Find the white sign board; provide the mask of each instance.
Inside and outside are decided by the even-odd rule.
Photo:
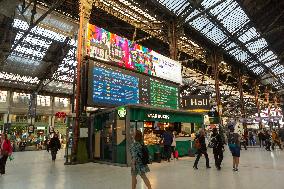
[[[150,51],[153,56],[153,65],[154,69],[156,72],[156,76],[160,78],[162,78],[171,81],[181,84],[182,82],[181,63],[178,62],[162,55],[154,51]]]
[[[88,128],[80,128],[80,138],[87,138],[88,136]]]

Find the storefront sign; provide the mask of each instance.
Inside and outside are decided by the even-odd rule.
[[[29,125],[28,127],[28,131],[29,133],[33,133],[34,131],[34,126],[33,125]]]
[[[183,99],[183,103],[184,109],[190,110],[201,109],[208,110],[210,109],[209,96],[207,95],[190,95],[188,96],[184,96]]]
[[[58,118],[65,118],[66,117],[66,113],[64,112],[59,112],[55,113],[55,116]]]
[[[160,119],[170,119],[170,116],[166,114],[147,114],[148,119],[149,118]]]
[[[126,108],[124,107],[119,107],[117,111],[118,111],[118,116],[121,118],[125,118],[125,117],[127,113]]]
[[[87,41],[87,54],[91,57],[110,62],[115,64],[118,66],[133,70],[150,75],[159,77],[177,83],[181,84],[182,82],[181,67],[180,63],[169,58],[163,56],[145,47],[135,43],[127,39],[107,31],[94,25],[88,24]]]

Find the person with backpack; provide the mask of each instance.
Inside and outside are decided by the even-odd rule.
[[[11,143],[7,136],[7,134],[3,134],[1,135],[0,144],[0,173],[1,175],[5,174],[5,168],[8,157],[11,156],[13,150],[12,149]]]
[[[234,128],[232,127],[231,126],[230,131],[228,137],[228,145],[233,157],[233,171],[238,171],[239,160],[240,156],[240,136],[239,134],[234,132]]]
[[[130,148],[130,152],[132,160],[131,166],[132,184],[132,189],[136,189],[137,181],[137,175],[140,175],[141,179],[142,178],[148,189],[152,189],[151,184],[149,180],[146,175],[147,172],[150,172],[150,170],[147,164],[149,163],[149,154],[147,148],[143,143],[143,136],[141,131],[137,130],[136,131],[135,135],[134,139],[135,139],[134,143],[131,144]]]
[[[195,161],[194,164],[193,168],[197,170],[198,168],[198,164],[199,160],[202,155],[203,154],[204,154],[206,161],[206,167],[208,168],[212,168],[209,165],[209,160],[207,150],[205,139],[205,134],[204,130],[201,130],[199,134],[196,136],[195,143],[195,147],[197,150],[197,156]]]
[[[213,152],[215,161],[215,165],[218,170],[221,170],[221,164],[223,160],[224,143],[221,136],[218,132],[217,128],[213,128],[212,132],[214,133],[211,135],[211,139],[209,145],[209,147],[213,148]]]

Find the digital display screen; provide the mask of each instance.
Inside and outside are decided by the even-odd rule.
[[[170,108],[175,109],[179,109],[179,92],[178,85],[173,84],[162,80],[154,79],[144,75],[110,65],[93,61],[92,59],[89,63],[89,74],[88,101],[88,105],[93,106],[97,105],[102,106],[108,106],[115,107],[120,105],[133,104],[142,104],[160,107]]]
[[[154,106],[168,108],[178,109],[179,106],[177,105],[179,104],[178,99],[178,88],[176,87],[170,86],[160,81],[152,79],[150,79],[151,84],[150,91],[151,101],[151,105]]]
[[[94,67],[93,70],[93,101],[99,103],[115,104],[119,105],[126,104],[135,104],[139,103],[139,90],[138,86],[139,82],[138,78],[118,72],[113,71],[109,70],[99,67]]]
[[[87,33],[87,39],[86,52],[90,57],[109,62],[114,65],[125,68],[129,70],[132,70],[152,76],[153,76],[177,83],[182,84],[181,63],[164,56],[154,51],[136,43],[133,43],[132,41],[115,34],[94,25],[88,24]]]

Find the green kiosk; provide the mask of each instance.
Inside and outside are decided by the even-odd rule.
[[[191,133],[194,133],[193,129],[197,125],[202,126],[204,119],[204,115],[199,113],[193,113],[186,111],[164,108],[160,108],[144,105],[127,105],[116,108],[103,111],[92,115],[93,125],[92,146],[91,150],[95,161],[121,165],[130,165],[131,158],[129,152],[129,147],[133,141],[133,135],[136,129],[142,131],[144,138],[144,142],[147,146],[149,150],[150,156],[153,160],[155,152],[162,153],[161,136],[164,131],[167,128],[176,134],[176,148],[179,153],[179,157],[189,155],[189,152],[193,150],[192,146]]]

